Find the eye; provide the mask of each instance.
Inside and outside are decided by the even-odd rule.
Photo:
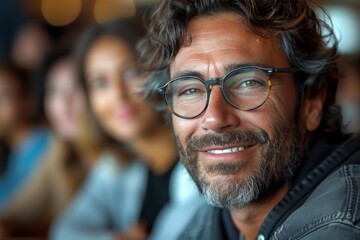
[[[260,86],[263,86],[264,85],[263,81],[261,81],[253,79],[248,79],[250,80],[245,80],[239,84],[239,87],[248,88],[252,88]]]
[[[47,85],[46,83],[45,90],[45,97],[50,98],[48,97],[53,97],[59,94],[60,91],[58,86],[55,84],[48,83]]]
[[[233,78],[229,79],[226,83],[226,88],[229,89],[246,89],[253,88],[262,87],[267,85],[267,82],[264,80],[257,79],[253,78],[243,78],[237,77],[239,78]]]
[[[134,68],[128,68],[130,69],[126,69],[123,73],[123,76],[124,80],[129,81],[134,80],[140,77],[141,75],[140,71]]]
[[[173,82],[169,87],[170,88],[170,92],[172,92],[172,95],[178,97],[184,97],[182,98],[189,97],[199,96],[207,93],[204,85],[201,81],[192,79],[191,78],[189,79],[184,79],[177,81]]]
[[[226,88],[232,91],[241,91],[259,88],[267,87],[268,81],[268,76],[261,71],[259,71],[252,69],[247,69],[247,71],[239,73],[237,73],[228,78],[225,83]]]
[[[51,96],[55,95],[56,91],[56,88],[55,88],[51,86],[47,86],[45,90],[46,92],[46,96]]]
[[[190,89],[186,89],[179,93],[181,94],[178,95],[182,96],[183,95],[191,95],[196,94],[200,92],[200,90],[196,88],[188,88]]]
[[[107,78],[98,77],[100,78],[95,78],[91,80],[90,81],[90,85],[89,83],[90,90],[101,90],[105,89],[108,85],[108,83],[106,79]]]

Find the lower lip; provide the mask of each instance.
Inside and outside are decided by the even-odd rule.
[[[232,162],[247,158],[255,151],[256,147],[255,146],[257,145],[255,145],[241,151],[228,153],[216,154],[207,151],[203,151],[199,152],[199,157],[210,163],[219,162],[217,163],[224,162]]]
[[[133,119],[133,117],[134,117],[136,113],[134,109],[130,107],[126,107],[128,108],[124,108],[118,111],[117,111],[116,115],[117,119],[121,121],[125,121]]]

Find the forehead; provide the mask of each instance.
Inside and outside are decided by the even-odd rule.
[[[69,58],[63,58],[58,61],[50,68],[49,72],[48,77],[51,78],[64,75],[68,75],[69,73],[75,75],[75,71],[76,71],[75,67],[75,63]]]
[[[92,44],[87,53],[85,57],[85,62],[84,69],[85,67],[85,72],[89,73],[92,71],[105,71],[110,70],[124,64],[128,63],[130,61],[134,61],[135,55],[126,42],[120,39],[110,36],[105,36],[98,39]]]
[[[88,55],[92,56],[94,55],[98,56],[105,55],[111,55],[112,57],[119,58],[123,57],[123,58],[131,56],[132,58],[133,53],[130,49],[130,46],[124,41],[122,39],[111,36],[103,36],[99,38],[90,46]],[[96,60],[99,58],[95,58]]]
[[[233,13],[220,13],[216,15],[196,18],[189,23],[189,28],[191,35],[191,44],[188,46],[185,45],[180,48],[176,56],[170,66],[170,72],[172,77],[179,74],[183,71],[197,69],[206,71],[217,70],[223,73],[227,65],[236,64],[252,64],[270,67],[288,67],[289,65],[284,53],[280,46],[278,37],[274,36],[261,36],[257,34],[246,25],[239,16]]]

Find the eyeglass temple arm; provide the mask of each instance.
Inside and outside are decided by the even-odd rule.
[[[272,73],[289,73],[298,72],[301,70],[297,68],[274,68],[269,71]]]

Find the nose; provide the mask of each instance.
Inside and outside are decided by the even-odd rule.
[[[209,97],[209,101],[208,106],[204,113],[202,117],[201,125],[202,129],[208,131],[221,132],[228,131],[235,128],[240,124],[240,120],[238,114],[239,111],[233,107],[227,102],[222,93],[219,85],[212,87],[211,93]]]
[[[125,82],[120,78],[119,78],[114,81],[116,86],[115,86],[113,90],[117,100],[125,101],[128,98],[129,92],[126,86],[127,85],[123,83]]]
[[[71,108],[74,103],[76,96],[75,97],[76,91],[72,89],[72,90],[69,91],[64,93],[63,98],[64,107],[67,108]]]

